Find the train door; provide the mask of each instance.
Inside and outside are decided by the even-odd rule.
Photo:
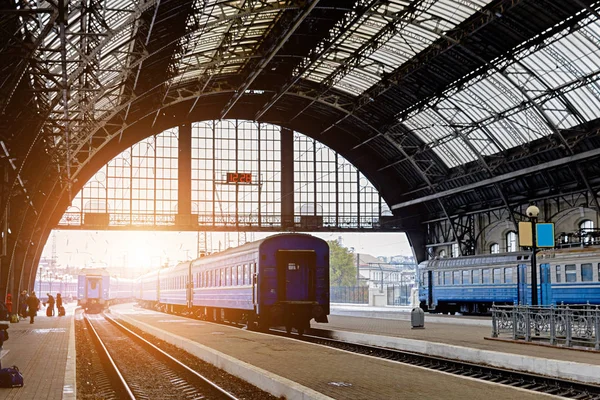
[[[186,304],[188,309],[191,309],[193,307],[193,303],[194,285],[195,287],[194,280],[194,275],[192,274],[191,263],[188,266],[188,270],[186,290]]]
[[[86,276],[86,286],[85,297],[88,299],[102,299],[102,276]]]
[[[551,280],[551,271],[550,264],[545,263],[540,265],[540,305],[549,305],[552,303]]]
[[[427,271],[428,280],[427,285],[428,283],[428,301],[427,303],[430,308],[434,309],[435,307],[433,301],[433,271]]]
[[[278,287],[278,300],[283,301],[315,301],[315,281],[314,276],[316,264],[316,253],[313,251],[279,250],[276,257],[277,265]]]
[[[527,265],[523,264],[519,264],[518,267],[517,281],[518,283],[518,304],[524,305],[528,303],[527,298]]]

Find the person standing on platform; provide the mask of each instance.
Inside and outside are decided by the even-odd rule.
[[[51,294],[47,293],[48,298],[47,303],[47,313],[46,311],[47,316],[54,316],[54,310],[55,300],[53,296]]]
[[[56,303],[58,314],[58,316],[61,316],[65,314],[60,312],[63,307],[63,304],[62,297],[60,293],[57,293],[56,298]]]
[[[28,306],[27,301],[28,297],[26,289],[25,291],[24,289],[19,297],[19,314],[24,320],[27,316],[27,310]]]
[[[9,292],[6,297],[6,304],[5,302],[9,315],[9,316],[13,314],[13,307],[12,296]]]
[[[35,292],[32,292],[27,301],[28,308],[29,310],[30,324],[34,324],[34,318],[37,314],[37,312],[40,302],[38,298],[36,297]]]

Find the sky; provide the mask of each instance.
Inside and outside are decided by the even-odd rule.
[[[162,232],[140,231],[92,231],[54,230],[44,248],[43,257],[52,258],[52,243],[55,242],[57,263],[61,266],[81,267],[105,266],[131,268],[146,270],[155,269],[166,263],[172,264],[177,262],[195,258],[198,250],[198,236],[196,232]],[[374,256],[391,256],[400,255],[411,256],[412,252],[405,233],[335,233],[313,234],[329,241],[342,237],[342,244],[348,248],[353,248],[355,252],[370,254]],[[213,233],[212,246],[213,250],[226,249],[226,236],[222,233]],[[248,241],[257,240],[270,235],[263,233],[246,234]],[[237,233],[232,233],[228,236],[233,246],[237,245]]]

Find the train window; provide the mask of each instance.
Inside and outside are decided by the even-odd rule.
[[[225,269],[225,273],[224,286],[230,286],[232,282],[231,281],[231,267],[226,267]]]
[[[576,270],[576,265],[572,264],[570,265],[565,265],[565,271],[566,277],[565,282],[575,282],[577,281]]]
[[[245,283],[244,278],[244,267],[245,266],[242,265],[238,266],[238,285],[242,285]]]
[[[451,285],[451,272],[449,271],[444,271],[444,285]]]
[[[496,268],[494,269],[493,270],[493,283],[499,284],[504,283],[503,278],[503,272],[504,272],[502,268]]]
[[[463,270],[462,273],[462,284],[470,284],[470,271],[468,270]]]
[[[598,265],[598,272],[597,270],[598,274],[598,281],[600,281],[600,262]]]
[[[504,278],[505,278],[504,282],[508,284],[513,283],[513,277],[514,271],[513,273],[514,268],[510,267],[504,269]]]
[[[482,282],[483,284],[487,284],[491,283],[491,273],[490,269],[483,269],[482,272]]]
[[[461,271],[456,270],[458,271],[453,271],[453,280],[452,284],[456,285],[460,284],[461,272]]]
[[[480,269],[476,269],[472,270],[472,283],[475,284],[480,284]]]
[[[247,264],[245,264],[244,267],[244,284],[246,285],[250,284],[250,278],[249,280],[250,274],[250,266]]]
[[[422,275],[422,284],[423,286],[427,286],[428,284],[428,276],[427,272],[424,272]]]
[[[437,272],[438,284],[438,285],[442,285],[443,284],[442,279],[442,272]]]
[[[562,281],[562,274],[561,267],[560,265],[556,265],[555,282],[557,283],[561,283]]]
[[[593,281],[593,267],[591,263],[586,263],[581,265],[581,281],[584,282],[589,282]]]

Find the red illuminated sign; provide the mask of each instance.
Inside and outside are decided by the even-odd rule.
[[[236,173],[230,172],[228,173],[227,174],[227,183],[252,183],[252,174],[250,173]]]

